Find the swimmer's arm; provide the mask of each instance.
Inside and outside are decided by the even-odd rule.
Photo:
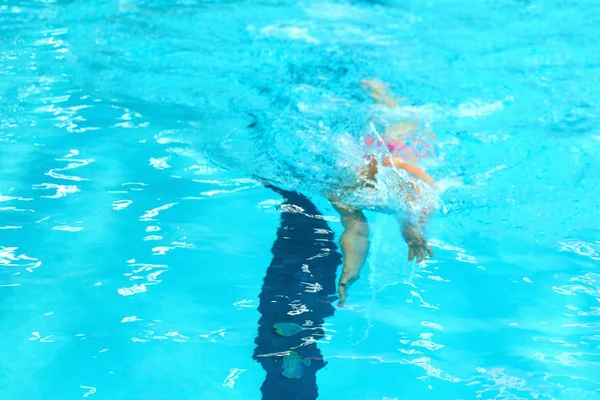
[[[423,170],[416,165],[407,163],[400,159],[396,157],[393,158],[393,163],[396,168],[401,168],[414,175],[422,179],[431,185],[435,184],[435,180]]]

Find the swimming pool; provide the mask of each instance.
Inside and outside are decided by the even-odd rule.
[[[600,399],[600,235],[598,224],[600,61],[596,43],[600,30],[600,5],[591,1],[305,1],[265,1],[9,0],[0,5],[0,220],[0,396],[3,400],[75,398],[106,399],[388,399]],[[401,109],[431,124],[439,139],[438,158],[428,167],[431,174],[455,183],[443,194],[444,210],[434,217],[428,231],[437,257],[420,266],[405,262],[406,248],[391,217],[367,212],[372,227],[372,249],[361,279],[352,287],[347,307],[336,309],[336,278],[340,274],[339,217],[320,193],[337,167],[330,148],[364,129],[368,101],[357,82],[375,76],[389,84],[394,93],[406,100]],[[283,378],[281,352],[300,345],[298,353],[312,362],[301,379]],[[292,337],[277,337],[272,326],[279,322],[299,322],[307,328]]]

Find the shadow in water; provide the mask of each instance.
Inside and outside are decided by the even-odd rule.
[[[261,315],[253,358],[258,361],[266,372],[266,378],[261,388],[264,400],[305,400],[317,398],[316,372],[326,365],[316,342],[324,337],[324,332],[321,327],[326,317],[333,316],[334,308],[331,303],[335,298],[336,269],[341,262],[341,256],[337,250],[333,233],[314,205],[305,197],[297,193],[285,191],[269,186],[272,189],[283,196],[281,220],[276,239],[272,248],[273,259],[267,270],[260,296],[259,311]],[[310,359],[311,365],[306,368],[301,378],[289,379],[282,375],[282,353],[294,349],[301,358]],[[291,322],[309,328],[289,337],[277,336],[272,325],[282,322]]]

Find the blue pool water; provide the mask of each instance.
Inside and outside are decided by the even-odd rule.
[[[563,0],[401,1],[4,0],[0,8],[0,400],[43,399],[431,399],[600,399],[600,209],[599,204],[600,2]],[[373,236],[369,259],[344,308],[336,308],[336,280],[340,275],[339,217],[321,194],[349,162],[344,152],[365,131],[371,103],[357,82],[368,77],[381,78],[400,99],[403,116],[424,122],[437,134],[436,157],[428,161],[429,174],[448,183],[441,208],[427,229],[436,257],[421,265],[409,264],[396,223],[390,216],[367,212]],[[293,348],[312,362],[300,380],[281,376],[282,352]],[[296,322],[307,328],[293,337],[276,337],[271,326],[277,322]]]

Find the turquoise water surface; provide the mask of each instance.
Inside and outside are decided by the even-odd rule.
[[[600,118],[600,2],[564,0],[396,1],[3,0],[0,11],[0,399],[316,399],[600,399]],[[367,211],[372,239],[369,259],[344,308],[337,308],[336,282],[341,272],[339,216],[322,194],[356,162],[351,151],[365,131],[373,107],[358,82],[377,76],[401,100],[398,118],[419,121],[436,133],[436,156],[425,161],[428,173],[445,183],[440,208],[427,229],[435,257],[420,265],[406,262],[406,248],[393,217]],[[283,356],[292,349],[311,362],[300,379],[282,377]],[[272,329],[277,322],[294,322],[305,328],[294,336],[280,338]]]

